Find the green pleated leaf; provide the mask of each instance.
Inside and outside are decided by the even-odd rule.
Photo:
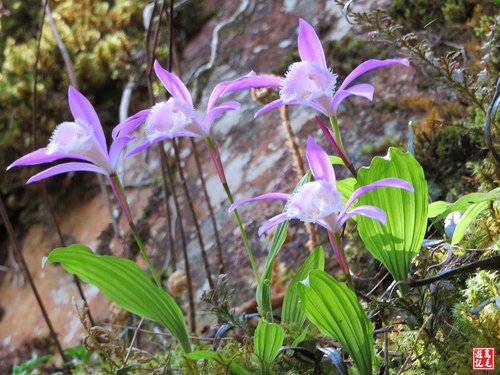
[[[224,358],[218,353],[211,351],[202,350],[204,351],[196,351],[185,355],[186,358],[193,361],[205,360],[209,360],[214,361],[224,366],[227,366],[232,373],[236,375],[251,375],[251,373],[244,368],[239,364],[235,362],[228,360]]]
[[[142,317],[159,323],[169,330],[178,340],[185,352],[191,352],[191,347],[185,320],[182,311],[173,298],[163,290],[157,287],[140,267],[132,261],[111,256],[96,256],[87,246],[77,244],[62,248],[55,248],[46,259],[50,263],[60,263],[67,272],[74,274],[84,281],[95,286],[111,300],[123,308]]]
[[[359,234],[370,253],[378,260],[382,262],[396,280],[405,280],[409,271],[412,260],[419,252],[426,232],[428,205],[428,190],[423,169],[413,156],[398,149],[391,147],[386,157],[374,157],[370,166],[361,168],[358,173],[356,188],[360,187],[385,178],[399,178],[410,182],[414,188],[414,192],[396,188],[381,188],[373,190],[361,196],[358,201],[358,205],[370,205],[383,209],[387,216],[387,220],[385,225],[375,220],[361,216],[357,217]]]
[[[336,183],[337,189],[342,196],[344,204],[347,201],[354,191],[354,188],[356,184],[356,179],[355,179],[351,177],[341,180],[337,180]]]
[[[263,272],[261,276],[259,284],[256,291],[256,298],[259,310],[262,317],[272,320],[271,287],[270,289],[272,272],[274,261],[282,246],[285,241],[289,222],[286,221],[278,225],[272,240],[271,246],[267,256]],[[295,188],[294,192],[298,190],[303,184],[310,181],[311,175],[310,171],[303,176]]]
[[[263,319],[261,319],[258,324],[254,334],[254,353],[266,364],[271,364],[278,354],[281,346],[282,346],[284,338],[284,331],[283,327],[275,323],[271,323],[267,322]]]
[[[298,290],[300,297],[300,305],[309,320],[324,334],[337,340],[350,355],[362,375],[372,375],[373,343],[373,326],[359,302],[354,292],[343,283],[336,281],[332,276],[321,270],[311,270],[308,278],[298,285]]]
[[[452,239],[451,244],[454,245],[460,242],[463,238],[468,228],[478,215],[487,209],[489,205],[489,202],[481,202],[472,205],[465,211],[463,215],[458,222],[453,235]]]
[[[293,325],[298,328],[303,325],[306,318],[304,313],[298,304],[299,300],[299,295],[297,289],[297,285],[306,278],[309,272],[314,269],[324,270],[324,250],[322,246],[319,246],[313,251],[299,269],[291,281],[285,294],[282,309],[282,322],[291,325]]]

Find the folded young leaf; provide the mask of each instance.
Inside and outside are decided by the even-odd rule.
[[[303,325],[306,318],[305,314],[299,306],[299,297],[297,287],[300,282],[305,279],[310,271],[314,269],[324,270],[324,250],[322,246],[319,246],[313,251],[299,269],[291,281],[287,289],[283,302],[281,319],[282,317],[282,322],[299,328]]]
[[[362,375],[372,375],[373,343],[373,326],[359,302],[354,292],[343,283],[336,281],[332,276],[321,270],[312,270],[304,281],[297,286],[300,298],[300,306],[310,321],[319,328],[322,333],[337,340],[350,355]]]
[[[282,346],[284,338],[284,331],[283,327],[275,323],[269,323],[262,319],[261,319],[258,324],[254,334],[254,350],[256,355],[266,364],[271,364],[278,354],[281,346]]]

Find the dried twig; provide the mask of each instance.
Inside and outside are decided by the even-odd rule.
[[[9,238],[18,258],[19,258],[27,279],[34,294],[38,305],[42,313],[44,319],[49,329],[51,337],[53,339],[59,353],[66,363],[68,359],[62,348],[55,331],[42,300],[28,267],[19,245],[11,222],[8,216],[2,199],[0,194],[0,215],[6,228]]]
[[[413,344],[408,356],[396,375],[401,375],[408,366],[410,363],[412,358],[412,354],[415,349],[420,337],[433,317],[433,314],[430,314],[422,325],[417,334],[415,338],[415,340],[414,344]]]

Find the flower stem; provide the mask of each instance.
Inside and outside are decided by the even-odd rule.
[[[344,273],[348,283],[351,284],[351,280],[349,267],[345,252],[343,248],[342,239],[339,232],[332,233],[328,230],[328,236],[335,255],[341,269]]]
[[[218,149],[216,145],[211,136],[207,136],[205,139],[213,162],[218,174],[229,201],[232,205],[234,203],[234,199],[232,193],[226,180],[222,163]],[[246,232],[237,209],[233,211],[238,224],[245,248],[247,252],[254,274],[257,283],[260,283],[260,279],[256,263],[255,258],[251,249]]]
[[[332,116],[328,119],[330,119],[330,123],[332,127],[335,138],[336,141],[341,151],[345,156],[346,154],[341,138],[340,130],[336,116]]]
[[[116,174],[110,176],[111,185],[117,199],[127,219],[134,238],[139,248],[141,253],[147,264],[153,278],[155,282],[160,289],[164,289],[159,278],[148,255],[147,254],[143,243],[132,219],[131,213],[124,191],[122,184],[119,178]]]
[[[353,176],[355,178],[357,178],[357,172],[356,170],[348,158],[343,148],[341,143],[338,143],[334,136],[322,119],[317,115],[315,118],[323,133],[334,150],[339,156],[342,160]],[[340,133],[337,125],[338,138],[340,139]],[[337,124],[336,119],[334,124]]]

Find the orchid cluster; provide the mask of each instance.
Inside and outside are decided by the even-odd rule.
[[[339,232],[345,221],[355,215],[362,215],[383,222],[386,214],[375,206],[360,206],[349,210],[358,197],[374,188],[391,187],[412,190],[410,183],[394,178],[385,179],[356,190],[344,206],[336,187],[335,173],[326,153],[309,137],[307,143],[306,155],[315,181],[306,183],[295,194],[271,193],[235,203],[225,175],[217,143],[212,137],[211,126],[225,112],[237,110],[242,106],[236,101],[217,102],[224,96],[237,91],[263,87],[279,88],[280,98],[266,105],[256,113],[256,117],[275,108],[285,105],[301,105],[313,108],[328,117],[333,127],[334,136],[322,127],[329,140],[343,159],[347,159],[341,140],[336,117],[339,106],[348,96],[358,96],[373,100],[374,86],[365,83],[351,84],[359,77],[370,70],[397,64],[409,66],[408,59],[369,60],[361,64],[337,87],[337,76],[327,65],[321,42],[311,25],[300,18],[299,23],[298,48],[301,61],[291,64],[284,78],[265,75],[258,75],[253,72],[232,81],[226,81],[216,85],[209,98],[206,113],[202,116],[196,112],[190,92],[178,76],[166,70],[155,60],[154,67],[156,75],[170,95],[169,99],[156,104],[151,108],[140,111],[115,127],[112,133],[112,143],[108,151],[103,130],[97,114],[88,100],[73,87],[69,87],[68,100],[74,121],[60,123],[55,129],[48,145],[14,161],[8,168],[46,163],[68,158],[82,160],[78,162],[68,162],[51,167],[30,178],[28,184],[59,174],[71,171],[89,171],[103,174],[109,177],[114,191],[130,223],[133,223],[120,181],[116,175],[117,164],[124,148],[136,137],[132,134],[139,128],[145,142],[127,153],[125,157],[134,155],[162,141],[179,137],[201,138],[205,141],[210,155],[231,205],[229,211],[234,211],[239,224],[244,242],[257,280],[259,279],[256,264],[237,210],[240,205],[257,200],[281,200],[287,202],[285,211],[266,222],[259,230],[260,235],[284,221],[295,219],[320,225],[327,230],[334,252],[343,271],[348,274],[348,263],[339,240]],[[151,265],[150,270],[155,275]]]
[[[391,215],[366,198],[372,190],[388,189],[399,192],[399,201],[403,203],[410,193],[418,194],[427,209],[427,195],[418,193],[422,189],[406,180],[388,175],[367,180],[367,173],[357,172],[350,162],[342,142],[337,117],[341,103],[351,95],[373,100],[374,86],[354,81],[371,70],[394,65],[410,66],[407,59],[368,60],[358,66],[337,86],[337,75],[328,67],[320,40],[311,25],[300,18],[299,23],[298,48],[301,60],[292,64],[283,78],[251,72],[241,77],[217,84],[210,95],[205,112],[197,111],[190,93],[180,78],[162,67],[158,61],[154,61],[154,71],[169,95],[167,99],[137,113],[116,126],[112,132],[112,142],[108,149],[102,126],[95,110],[89,101],[73,87],[69,86],[68,101],[74,120],[61,123],[54,130],[48,145],[18,159],[7,168],[43,164],[65,159],[77,159],[50,167],[30,178],[27,183],[36,182],[55,175],[75,171],[95,172],[107,176],[114,193],[129,223],[133,235],[149,268],[156,285],[138,267],[111,257],[97,259],[85,247],[73,248],[67,269],[99,287],[103,292],[130,311],[163,324],[178,339],[186,353],[192,350],[181,309],[165,291],[136,229],[117,170],[119,161],[137,154],[162,141],[182,137],[201,139],[206,146],[230,205],[229,211],[234,213],[258,285],[257,298],[262,318],[255,335],[255,352],[267,366],[276,356],[264,350],[261,342],[283,336],[283,328],[273,323],[269,292],[270,274],[265,270],[260,276],[238,209],[241,205],[257,201],[279,200],[285,203],[283,212],[267,220],[258,230],[259,235],[294,220],[315,224],[325,229],[335,256],[348,282],[350,278],[349,262],[343,248],[343,229],[350,218],[358,215],[361,236],[363,220],[369,219],[372,226],[385,225]],[[240,110],[241,103],[221,100],[232,93],[253,88],[279,88],[279,98],[265,105],[255,113],[255,117],[281,106],[306,106],[329,118],[331,130],[318,115],[317,121],[328,143],[357,180],[358,187],[350,191],[347,198],[340,192],[331,158],[310,135],[307,139],[306,156],[310,170],[292,194],[275,192],[235,202],[224,169],[218,144],[213,135],[212,126],[223,113]],[[305,279],[295,282],[294,302],[283,302],[283,321],[301,326],[306,316],[324,333],[336,338],[349,351],[362,373],[371,373],[371,357],[373,350],[373,329],[353,291],[319,269],[310,268],[315,258],[319,266],[325,260],[322,247],[313,251],[303,266]],[[49,262],[66,262],[67,253],[57,248],[49,257]],[[405,264],[401,273],[405,275],[413,252],[402,256]],[[416,211],[414,200],[409,207],[425,220],[427,216],[424,210]],[[141,142],[122,156],[127,146],[136,138]],[[410,230],[406,234],[417,248],[419,242]],[[419,178],[403,173],[396,176],[419,182]],[[80,258],[93,264],[79,269]],[[278,248],[266,263],[266,270],[271,266]],[[351,318],[348,328],[340,323]],[[401,220],[412,221],[410,213]],[[110,283],[106,273],[116,278]],[[400,254],[393,250],[393,259]],[[323,291],[329,299],[322,299]],[[398,206],[397,212],[406,210]],[[389,233],[400,242],[404,241]],[[399,263],[397,258],[391,266]],[[355,343],[350,339],[356,335]]]

